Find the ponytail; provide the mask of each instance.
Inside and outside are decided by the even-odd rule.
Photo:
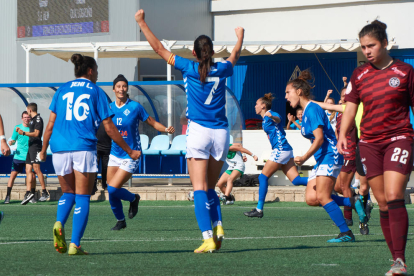
[[[213,64],[212,56],[213,54],[213,44],[211,40],[208,36],[204,35],[201,35],[195,40],[194,45],[194,50],[196,54],[199,61],[198,73],[199,73],[201,82],[204,83],[210,71],[210,68]]]

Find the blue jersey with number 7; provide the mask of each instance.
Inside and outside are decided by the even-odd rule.
[[[89,80],[84,78],[80,78],[66,83],[57,90],[50,105],[49,109],[57,115],[54,125],[50,143],[52,153],[66,151],[96,151],[96,143],[97,145],[96,133],[101,122],[105,119],[114,115],[110,109],[105,92]]]
[[[186,115],[187,119],[195,122],[205,127],[215,129],[220,129],[227,128],[228,124],[225,107],[226,103],[226,78],[232,76],[233,72],[233,68],[232,63],[228,61],[218,62],[211,66],[210,71],[204,83],[200,82],[200,76],[198,72],[199,63],[177,56],[175,56],[175,62],[173,59],[172,63],[176,68],[182,72],[187,100],[187,108]]]

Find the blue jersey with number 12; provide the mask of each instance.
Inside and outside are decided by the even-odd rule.
[[[187,108],[186,117],[190,120],[205,127],[215,129],[220,129],[227,128],[228,124],[225,107],[226,103],[226,78],[232,76],[233,72],[233,67],[230,61],[218,62],[211,66],[209,73],[204,84],[200,80],[200,76],[198,72],[199,63],[177,56],[175,56],[175,68],[182,72],[186,94],[187,94]]]
[[[97,140],[96,135],[97,130],[101,122],[105,119],[113,116],[108,104],[107,97],[104,91],[89,80],[84,78],[80,78],[73,81],[68,82],[59,88],[54,95],[51,103],[49,109],[56,114],[56,118],[50,140],[51,151],[54,153],[64,151],[96,151]]]
[[[148,114],[142,106],[142,105],[137,102],[128,99],[126,103],[120,107],[116,106],[116,102],[112,102],[110,105],[111,110],[115,115],[112,119],[114,123],[118,129],[121,135],[132,150],[136,150],[141,151],[141,146],[139,132],[139,121],[146,121],[149,116]],[[119,158],[124,159],[131,159],[128,155],[119,145],[112,141],[111,154]]]

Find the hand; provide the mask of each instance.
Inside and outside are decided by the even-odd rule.
[[[167,128],[166,127],[165,132],[166,132],[170,134],[173,134],[175,131],[174,127],[171,126]]]
[[[288,117],[289,122],[294,122],[295,120],[295,116],[294,116],[289,113],[287,117]]]
[[[143,9],[141,9],[137,11],[135,15],[135,19],[138,24],[143,23],[141,22],[145,22],[145,13]]]
[[[9,143],[8,144],[11,146],[13,145],[13,141],[11,140],[7,142]]]
[[[256,161],[258,161],[258,157],[255,155],[254,154],[253,159]]]
[[[347,77],[342,77],[343,82],[345,83],[347,81]]]
[[[1,153],[5,156],[6,156],[10,155],[10,149],[8,145],[7,144],[6,140],[2,139],[1,140]]]
[[[268,111],[265,113],[265,117],[266,116],[270,118],[272,118],[272,113],[271,115],[270,111]]]
[[[328,90],[327,92],[327,96],[330,96],[332,94],[333,90]]]
[[[247,157],[243,155],[243,162],[247,162]]]
[[[132,150],[128,155],[132,158],[131,159],[135,160],[139,159],[141,155],[141,151]]]
[[[338,152],[341,154],[344,154],[346,149],[347,149],[347,141],[346,137],[345,137],[340,133],[337,145]]]
[[[40,152],[39,153],[39,158],[41,162],[45,162],[46,160],[46,152],[42,151]]]
[[[239,40],[244,38],[244,28],[241,27],[237,27],[235,30],[236,35]]]
[[[294,162],[297,164],[295,165],[302,166],[306,160],[304,160],[303,156],[297,156],[295,157],[294,158]]]

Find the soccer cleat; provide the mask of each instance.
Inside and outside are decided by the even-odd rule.
[[[234,204],[235,200],[235,198],[233,194],[230,194],[230,196],[232,204]]]
[[[356,195],[350,198],[352,208],[355,209],[359,217],[360,222],[367,223],[367,218],[363,204],[362,199],[364,198],[360,195]]]
[[[374,206],[374,203],[370,200],[368,200],[366,206],[365,210],[367,218],[367,223],[370,220],[371,216],[371,212]]]
[[[48,198],[49,200],[50,195],[46,192],[42,192],[42,195],[39,199],[39,201],[43,202],[47,200]]]
[[[62,253],[66,253],[67,251],[67,246],[65,238],[65,232],[61,222],[57,221],[57,223],[56,221],[53,228],[54,246],[57,252]]]
[[[124,220],[120,221],[117,221],[116,225],[112,228],[110,229],[113,230],[119,230],[123,229],[127,227],[126,225],[126,221]]]
[[[221,248],[221,244],[224,237],[224,230],[222,226],[220,225],[219,225],[213,228],[213,239],[216,245],[216,250],[219,250]]]
[[[26,205],[34,196],[34,194],[30,193],[28,194],[26,194],[22,202],[21,201],[21,205]]]
[[[368,235],[369,233],[369,228],[367,223],[364,223],[360,222],[359,225],[360,233],[363,235]]]
[[[71,243],[69,247],[68,255],[88,255],[89,253],[85,251],[80,247],[82,246],[77,246],[73,243]]]
[[[244,212],[244,215],[250,217],[254,217],[263,218],[263,211],[259,211],[255,208],[253,209],[249,212]]]
[[[4,218],[4,212],[0,211],[0,224]]]
[[[137,194],[135,194],[135,200],[131,202],[130,203],[130,207],[128,212],[128,216],[130,220],[131,219],[135,217],[138,212],[138,207],[140,199],[140,196]]]
[[[6,196],[4,203],[5,204],[9,204],[10,202],[10,196]]]
[[[234,204],[234,200],[232,199],[232,195],[228,196],[224,196],[223,204],[226,205],[230,205]]]
[[[390,270],[392,273],[392,275],[407,275],[407,271],[406,266],[402,259],[401,258],[397,258],[392,266]]]
[[[35,198],[34,196],[29,202],[33,204],[39,203],[38,202]]]
[[[327,242],[330,243],[350,242],[354,242],[355,240],[355,238],[351,230],[348,230],[350,231],[340,233],[336,238],[328,240]]]
[[[203,244],[198,248],[194,250],[194,253],[211,253],[215,252],[217,247],[216,248],[216,243],[215,243],[213,238],[208,238],[210,239],[203,240]]]

